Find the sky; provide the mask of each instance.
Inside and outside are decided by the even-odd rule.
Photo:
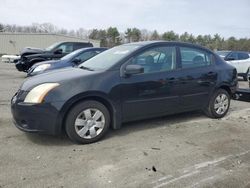
[[[120,31],[124,32],[127,28],[136,27],[140,29],[155,30],[161,33],[172,30],[179,34],[186,32],[196,35],[213,34],[217,33],[221,36],[227,38],[231,36],[238,38],[250,37],[250,0],[161,0],[73,0],[0,0],[0,23],[8,24],[27,25],[34,23],[44,23],[49,22],[61,28],[72,29],[76,29],[80,28],[91,29],[95,28],[100,29],[105,29],[110,26],[117,27]]]

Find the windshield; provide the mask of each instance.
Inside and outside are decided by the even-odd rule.
[[[45,50],[50,51],[58,45],[60,43],[55,43],[53,44],[45,49]]]
[[[78,53],[82,51],[81,49],[79,50],[77,50],[61,58],[61,60],[69,60],[75,57]]]
[[[114,47],[90,59],[79,65],[79,67],[86,67],[93,70],[106,70],[113,66],[114,65],[119,61],[128,55],[136,50],[139,46],[135,45],[122,45],[120,46]]]

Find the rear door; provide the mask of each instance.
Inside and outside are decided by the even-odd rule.
[[[208,51],[199,48],[193,47],[179,46],[181,76],[179,78],[179,84],[182,89],[181,94],[181,104],[184,110],[199,109],[203,107],[207,104],[211,92],[212,92],[217,80],[217,73],[215,67],[213,54]]]

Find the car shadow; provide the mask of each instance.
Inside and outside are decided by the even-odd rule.
[[[32,142],[35,144],[39,145],[50,146],[61,146],[74,145],[74,143],[70,141],[66,134],[64,133],[63,133],[60,135],[55,136],[51,135],[40,134],[32,133],[25,133],[26,137]]]
[[[199,111],[195,111],[193,112],[187,112],[174,115],[165,116],[156,118],[154,118],[126,123],[123,124],[121,129],[117,130],[114,130],[110,129],[107,134],[103,139],[103,140],[112,139],[112,137],[123,136],[125,136],[131,133],[147,130],[145,129],[154,129],[159,127],[168,126],[178,123],[182,123],[199,118],[203,117],[205,115]],[[40,134],[34,134],[26,133],[27,138],[33,142],[34,143],[39,145],[52,146],[63,146],[78,145],[70,141],[70,140],[65,133],[59,136],[55,136]]]
[[[122,124],[122,128],[118,130],[113,130],[109,131],[107,135],[104,139],[108,139],[113,137],[114,136],[125,136],[131,133],[142,131],[148,129],[154,129],[159,127],[163,127],[170,126],[174,124],[179,124],[187,122],[191,120],[194,120],[198,118],[205,117],[207,117],[200,111],[191,111],[193,112],[178,113],[180,114],[170,115],[154,118],[137,121],[126,123]]]

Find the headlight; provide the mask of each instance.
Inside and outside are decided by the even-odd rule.
[[[44,98],[48,93],[49,91],[58,86],[60,85],[57,83],[45,83],[40,85],[39,85],[33,88],[28,94],[25,98],[24,102],[29,103],[42,103],[42,102]]]
[[[38,72],[43,71],[47,69],[52,65],[49,64],[43,64],[38,66],[32,71],[34,72]]]

